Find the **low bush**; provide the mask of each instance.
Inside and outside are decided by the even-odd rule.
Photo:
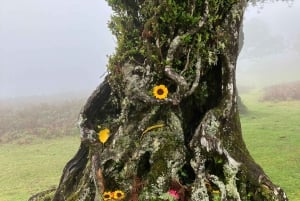
[[[274,85],[269,87],[265,87],[263,95],[261,99],[263,101],[283,101],[296,100],[300,100],[300,81],[296,81],[298,82],[287,83],[278,85]]]

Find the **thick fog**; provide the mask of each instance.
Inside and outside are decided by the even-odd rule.
[[[0,0],[0,98],[7,97],[42,95],[47,95],[67,92],[92,91],[99,83],[106,68],[107,56],[113,52],[114,48],[114,39],[107,27],[107,22],[110,17],[111,11],[105,0],[91,0],[87,1],[79,0],[66,1],[56,0]]]
[[[83,91],[90,92],[97,86],[106,70],[107,56],[113,52],[115,44],[114,39],[107,27],[111,11],[104,0],[92,0],[88,1],[78,0],[67,1],[55,0],[28,0],[24,1],[18,0],[0,0],[0,98],[40,95],[49,95],[58,93]],[[299,64],[300,44],[300,26],[298,26],[300,5],[300,1],[296,1],[291,4],[279,2],[264,5],[264,8],[250,6],[247,10],[244,23],[245,43],[238,62],[237,79],[239,84],[255,86],[295,80],[299,80],[300,72]]]
[[[263,8],[249,6],[246,11],[244,19],[244,38],[245,36],[244,46],[238,60],[237,71],[237,77],[238,85],[257,87],[295,81],[300,79],[300,26],[297,24],[300,19],[300,1],[286,2],[277,1],[273,3],[268,3],[263,5]]]

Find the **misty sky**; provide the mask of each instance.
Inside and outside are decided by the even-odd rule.
[[[238,60],[237,71],[237,80],[239,85],[244,85],[257,87],[261,87],[269,85],[300,80],[300,27],[298,23],[300,19],[300,0],[295,0],[291,3],[278,1],[278,2],[265,4],[263,9],[248,7],[245,14],[244,25],[245,41],[244,46]]]
[[[60,0],[0,0],[0,97],[7,97],[18,96],[50,94],[63,92],[88,90],[91,91],[97,86],[100,81],[100,76],[105,72],[106,66],[107,56],[113,52],[114,48],[114,39],[107,27],[107,21],[109,20],[111,12],[107,4],[104,0],[91,0],[87,1],[81,0],[64,1]]]
[[[0,0],[0,98],[39,95],[47,95],[65,92],[90,91],[96,88],[106,70],[107,56],[114,51],[115,40],[106,26],[111,13],[110,9],[104,0],[91,0],[87,1],[81,0],[64,1],[58,0]],[[300,77],[299,67],[295,63],[299,63],[300,41],[300,27],[298,23],[300,16],[300,2],[296,0],[291,7],[286,3],[277,2],[270,5],[264,5],[264,9],[254,8],[247,9],[244,25],[245,35],[245,44],[239,60],[238,73],[238,80],[244,84],[250,84],[259,82],[264,79],[257,75],[258,71],[272,67],[281,77],[285,76],[283,80],[295,80]],[[287,70],[286,76],[280,71],[279,66],[289,67],[293,70]],[[288,60],[290,64],[279,64],[284,60]],[[271,45],[266,49],[265,44]]]

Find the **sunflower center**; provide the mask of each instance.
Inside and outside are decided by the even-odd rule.
[[[158,89],[157,92],[158,95],[163,95],[164,94],[164,90],[162,89]]]
[[[121,193],[117,193],[116,195],[117,197],[121,197],[123,195]]]

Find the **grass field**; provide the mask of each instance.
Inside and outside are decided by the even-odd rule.
[[[243,102],[249,108],[249,113],[241,116],[241,120],[244,139],[251,154],[254,158],[263,168],[272,180],[275,183],[279,185],[287,192],[288,196],[291,201],[300,201],[300,134],[300,101],[270,102],[261,102],[257,101],[260,94],[256,93],[241,95]]]
[[[27,145],[9,144],[2,144],[0,148],[0,201],[27,201],[30,196],[40,191],[46,190],[54,186],[57,186],[63,169],[66,163],[76,152],[79,146],[79,138],[77,137],[68,136],[60,139],[56,139],[37,141],[32,144]]]
[[[287,193],[291,201],[300,201],[300,168],[300,101],[286,102],[259,102],[257,93],[241,94],[242,100],[248,108],[249,113],[241,115],[241,119],[244,138],[248,148],[255,159],[263,168],[274,182],[282,187]],[[79,145],[79,136],[70,136],[60,138],[45,140],[39,139],[30,144],[18,145],[20,144],[0,144],[0,201],[26,201],[31,195],[40,191],[45,190],[57,185],[63,168],[66,163],[76,152]]]

